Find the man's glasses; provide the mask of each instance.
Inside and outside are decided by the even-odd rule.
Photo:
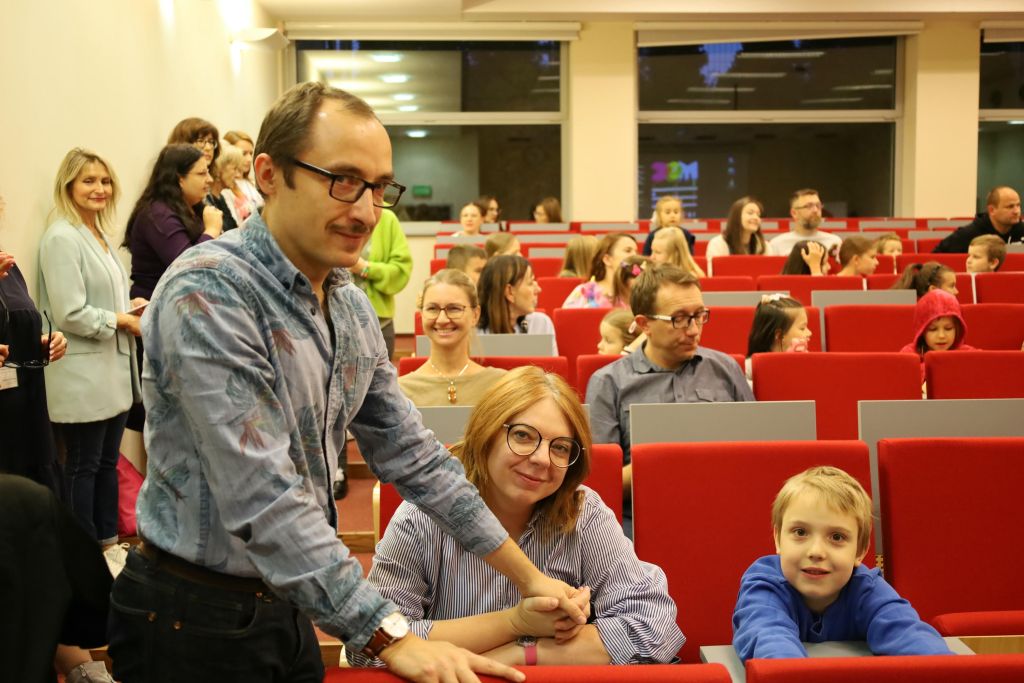
[[[40,369],[49,365],[49,349],[47,345],[42,359],[25,360],[15,361],[8,360],[3,363],[3,368],[22,369]],[[10,321],[10,315],[7,303],[6,298],[0,294],[0,304],[2,304],[4,309],[4,314],[5,330],[9,332],[11,330]],[[52,339],[52,323],[46,311],[42,311],[48,325],[47,340]]]
[[[650,314],[645,316],[652,319],[670,322],[675,329],[688,329],[694,323],[699,329],[708,322],[710,315],[710,309],[706,308],[693,314],[680,313],[672,316],[666,315]]]
[[[507,431],[507,445],[516,455],[527,457],[533,455],[540,447],[544,440],[537,429],[525,424],[503,424]],[[583,450],[582,446],[576,441],[569,437],[558,437],[548,440],[549,445],[548,450],[550,462],[557,467],[566,469],[578,460]]]
[[[341,174],[336,174],[324,169],[297,159],[291,159],[295,165],[306,170],[319,174],[331,180],[329,195],[336,200],[348,203],[355,203],[360,199],[365,191],[370,188],[373,205],[379,208],[391,208],[396,205],[407,188],[399,183],[387,181],[379,183],[373,183],[356,176]]]
[[[823,204],[820,202],[810,202],[794,207],[799,210],[808,210],[815,209],[820,210],[823,208]]]
[[[422,317],[427,320],[433,320],[438,318],[441,312],[445,313],[449,320],[454,321],[461,319],[466,309],[466,306],[454,304],[450,304],[443,307],[432,305],[425,306],[421,312]]]

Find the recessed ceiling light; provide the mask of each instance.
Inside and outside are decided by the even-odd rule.
[[[379,63],[395,63],[401,61],[402,56],[398,54],[375,54],[371,56],[373,60]]]
[[[1011,121],[1007,121],[1008,125],[1024,125],[1024,120],[1009,120]]]
[[[418,111],[419,107],[416,105],[402,105],[397,107],[398,111],[405,112],[413,112]]]
[[[406,74],[387,74],[381,76],[380,79],[382,82],[390,84],[399,84],[407,82],[409,80],[409,76]]]
[[[415,95],[410,93],[397,93],[391,97],[396,101],[410,101],[415,99]]]
[[[425,138],[428,134],[426,130],[408,130],[406,133],[407,136],[411,138]]]

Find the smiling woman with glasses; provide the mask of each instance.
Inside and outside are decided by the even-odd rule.
[[[591,605],[590,622],[573,633],[560,612],[533,598],[522,599],[511,583],[444,533],[422,510],[404,502],[392,518],[378,548],[368,579],[410,619],[412,631],[425,639],[444,640],[510,665],[601,664],[672,662],[684,639],[675,622],[676,610],[662,569],[639,560],[613,513],[594,491],[582,484],[590,469],[591,445],[589,420],[573,389],[562,378],[530,365],[509,371],[478,403],[467,423],[463,439],[451,448],[488,506],[522,550],[548,573],[574,586],[586,586],[578,597]],[[381,665],[378,661],[349,653],[351,663],[362,666]],[[567,642],[556,643],[556,632]]]
[[[480,312],[476,288],[468,275],[459,270],[443,269],[426,280],[421,295],[420,311],[424,333],[431,341],[430,355],[426,362],[416,370],[399,378],[399,387],[418,406],[475,405],[491,386],[506,373],[502,369],[483,366],[470,359],[470,349]]]

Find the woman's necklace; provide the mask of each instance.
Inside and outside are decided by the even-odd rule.
[[[455,379],[462,376],[469,366],[472,361],[470,359],[464,366],[454,377],[446,377],[432,361],[428,361],[437,374],[449,382],[447,393],[448,399],[451,404],[455,404],[457,401],[457,390],[455,382]]]

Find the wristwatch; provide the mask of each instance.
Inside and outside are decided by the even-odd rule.
[[[537,665],[537,638],[533,636],[521,636],[516,641],[519,646],[523,647],[524,651],[524,664],[530,666]]]
[[[361,650],[362,654],[375,659],[386,648],[406,636],[409,632],[409,621],[399,612],[394,612],[383,619],[379,626],[374,632],[366,646]]]

